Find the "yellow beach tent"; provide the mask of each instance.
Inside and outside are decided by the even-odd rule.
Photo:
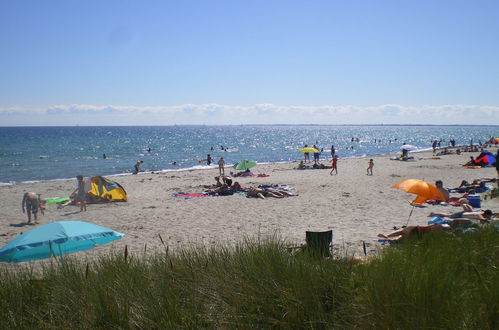
[[[93,198],[100,200],[112,201],[113,202],[120,201],[127,202],[127,195],[125,189],[119,184],[109,179],[105,178],[101,176],[95,176],[90,178],[87,182],[91,183],[87,187],[88,191],[86,192]]]

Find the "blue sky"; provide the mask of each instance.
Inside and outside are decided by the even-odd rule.
[[[432,123],[439,124],[499,124],[499,1],[493,1],[236,1],[105,1],[0,1],[0,125],[100,125],[245,124],[297,123],[302,124]]]

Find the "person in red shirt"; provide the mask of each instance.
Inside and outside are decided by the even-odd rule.
[[[338,157],[335,155],[332,160],[332,171],[331,169],[330,175],[333,175],[333,171],[336,173],[334,174],[338,174],[337,169],[337,163]]]

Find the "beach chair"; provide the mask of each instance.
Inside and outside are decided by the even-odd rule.
[[[323,257],[330,257],[333,255],[331,254],[333,234],[332,230],[327,231],[319,232],[306,231],[306,251],[312,254]]]

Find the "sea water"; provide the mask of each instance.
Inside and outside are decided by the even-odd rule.
[[[459,144],[484,142],[493,136],[499,136],[499,126],[290,126],[159,126],[141,127],[0,127],[0,184],[19,182],[71,178],[78,174],[86,176],[101,175],[114,175],[131,173],[137,160],[144,160],[141,169],[148,171],[181,170],[196,168],[210,168],[204,161],[209,153],[216,163],[219,157],[224,157],[227,166],[241,160],[253,160],[259,163],[296,161],[304,157],[299,151],[305,144],[323,149],[321,159],[330,158],[330,149],[333,144],[339,157],[360,157],[398,153],[402,144],[412,144],[421,150],[430,149],[433,140],[439,140],[444,148],[452,138]]]

